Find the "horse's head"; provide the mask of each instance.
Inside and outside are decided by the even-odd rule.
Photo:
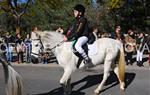
[[[38,59],[40,55],[43,50],[43,47],[40,41],[36,40],[38,41],[32,41],[32,46],[31,57],[31,61],[34,63],[38,63],[39,62]]]
[[[33,58],[31,59],[35,59],[36,58],[37,59],[41,53],[42,52],[48,50],[50,50],[62,41],[63,41],[63,37],[65,37],[60,33],[55,32],[51,31],[45,31],[38,33],[40,36],[40,40],[38,41],[32,41],[32,53],[31,54]]]

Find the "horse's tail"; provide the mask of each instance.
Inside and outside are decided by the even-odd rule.
[[[119,77],[122,83],[123,81],[124,83],[125,73],[125,58],[123,46],[121,46],[120,51],[118,63],[120,64],[118,64],[119,66]]]
[[[15,71],[11,65],[10,65],[4,60],[0,58],[0,62],[2,63],[4,71],[5,78],[6,90],[6,95],[22,95],[22,80],[20,75]]]

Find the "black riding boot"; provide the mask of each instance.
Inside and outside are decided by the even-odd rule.
[[[84,66],[85,64],[84,69],[87,69],[93,67],[93,65],[91,59],[86,55],[88,54],[83,53],[82,56],[84,60]]]

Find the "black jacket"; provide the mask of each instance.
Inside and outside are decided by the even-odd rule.
[[[4,39],[4,41],[8,47],[9,43],[13,43],[15,39],[13,36],[7,36],[9,37],[5,36]]]
[[[67,36],[68,40],[76,39],[76,41],[79,37],[84,36],[88,37],[89,39],[89,32],[90,34],[87,20],[85,17],[81,17],[80,19],[75,21],[71,27],[65,32],[63,33]]]

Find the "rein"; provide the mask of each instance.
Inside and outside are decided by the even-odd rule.
[[[39,56],[40,54],[35,53],[31,52],[31,54],[33,54]]]
[[[50,48],[50,52],[51,51],[57,47],[62,45],[64,42],[65,41],[62,41],[60,42],[56,45],[54,47]]]

